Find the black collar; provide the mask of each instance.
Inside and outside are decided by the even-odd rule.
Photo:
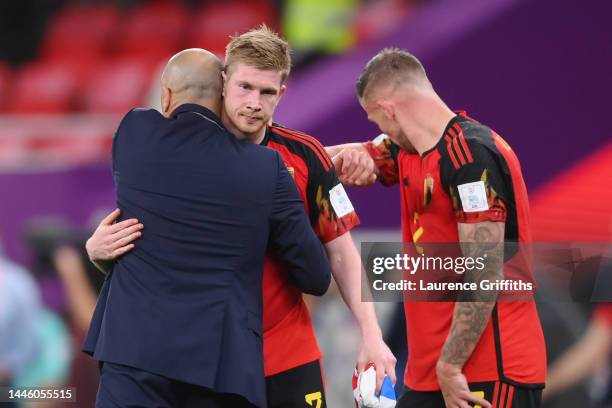
[[[421,154],[420,157],[423,158],[430,153],[438,148],[445,139],[445,136],[449,135],[452,138],[449,133],[449,131],[454,124],[465,119],[467,115],[465,111],[455,111],[456,115],[450,119],[438,141],[435,145],[426,151]]]
[[[171,117],[174,118],[180,114],[188,112],[192,112],[200,114],[217,123],[220,127],[224,128],[220,118],[213,112],[209,109],[201,105],[189,103],[187,103],[179,106],[172,112]]]

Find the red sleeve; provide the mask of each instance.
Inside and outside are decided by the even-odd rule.
[[[344,234],[359,225],[360,221],[344,188],[339,181],[334,166],[325,166],[320,157],[313,155],[309,157],[309,176],[306,195],[311,224],[322,243],[326,243]],[[331,161],[321,146],[322,153]]]
[[[382,134],[372,141],[365,142],[363,145],[366,149],[374,161],[379,171],[378,179],[383,185],[387,186],[392,185],[397,183],[399,179],[399,174],[397,162],[399,147],[390,140],[387,135]]]
[[[497,222],[505,222],[507,218],[507,204],[511,199],[509,188],[506,183],[499,165],[492,152],[488,149],[476,143],[468,143],[471,152],[472,160],[459,166],[451,165],[447,159],[445,164],[441,164],[442,178],[446,181],[455,212],[456,220],[461,223],[474,223],[486,221]]]

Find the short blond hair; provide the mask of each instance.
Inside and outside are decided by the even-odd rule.
[[[240,62],[261,70],[271,70],[281,72],[282,76],[281,82],[284,82],[290,73],[291,65],[291,50],[289,44],[276,33],[269,28],[264,23],[261,26],[239,35],[232,37],[226,48],[225,72],[236,62]]]

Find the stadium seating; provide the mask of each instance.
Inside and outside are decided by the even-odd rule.
[[[139,58],[157,61],[168,58],[182,48],[183,31],[188,25],[188,13],[180,3],[152,3],[132,10],[123,21],[117,39],[115,52],[118,57]]]
[[[151,63],[136,59],[132,60],[112,60],[97,66],[92,73],[82,97],[81,103],[85,111],[96,112],[105,112],[124,113],[134,107],[140,106],[148,83],[150,82],[153,68]]]
[[[108,49],[115,28],[119,20],[119,13],[114,7],[103,5],[84,5],[82,6],[70,6],[59,12],[51,22],[48,30],[44,37],[44,41],[42,45],[42,57],[48,59],[66,59],[77,60],[96,59]]]
[[[246,31],[263,23],[274,27],[276,18],[274,10],[270,6],[268,2],[262,1],[240,1],[212,3],[203,6],[196,15],[192,23],[192,29],[188,39],[190,47],[198,47],[207,49],[220,56],[224,55],[225,48],[230,36]]]
[[[11,77],[11,72],[8,66],[4,65],[5,64],[0,63],[0,111],[3,111],[5,109],[5,105],[8,101],[8,95],[10,91]]]
[[[9,97],[8,110],[14,113],[23,113],[27,112],[40,113],[60,113],[72,110],[76,90],[79,83],[78,70],[71,64],[67,62],[46,62],[42,61],[33,63],[21,69],[17,74]]]

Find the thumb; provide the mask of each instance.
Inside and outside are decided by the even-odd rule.
[[[119,216],[121,211],[118,208],[114,210],[103,219],[100,223],[100,225],[106,225],[104,226],[112,225],[114,222]]]
[[[339,173],[342,168],[343,160],[341,153],[337,153],[332,159],[332,163],[333,163],[336,170]]]

